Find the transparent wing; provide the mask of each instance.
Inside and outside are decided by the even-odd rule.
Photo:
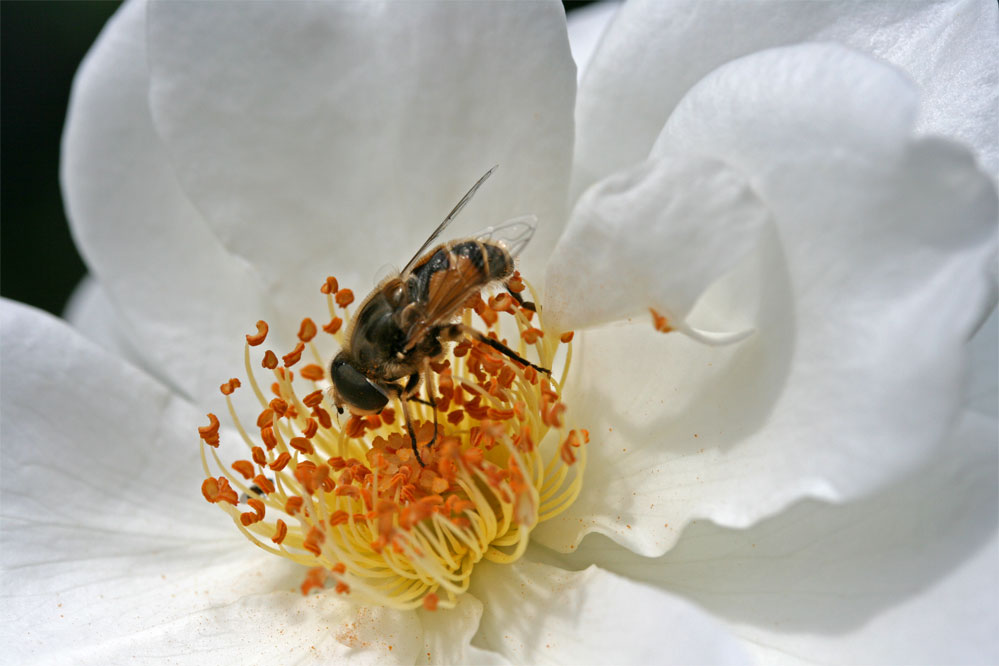
[[[495,165],[482,176],[461,199],[428,238],[402,270],[402,276],[407,275],[412,268],[418,261],[424,253],[440,235],[451,223],[472,198],[481,185],[496,171],[499,165]]]
[[[526,215],[508,220],[498,225],[487,227],[473,237],[477,240],[487,240],[500,243],[512,256],[517,257],[523,250],[532,238],[538,222],[536,215]]]

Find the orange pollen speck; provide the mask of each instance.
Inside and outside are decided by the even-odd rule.
[[[235,428],[248,451],[240,461],[221,463],[220,421],[213,413],[198,430],[206,476],[201,486],[204,499],[224,509],[247,536],[263,549],[310,566],[301,591],[350,594],[362,603],[401,609],[454,607],[477,561],[513,562],[523,554],[534,526],[563,512],[579,494],[589,438],[587,431],[566,425],[572,414],[561,398],[571,356],[572,333],[546,336],[534,313],[505,291],[468,297],[463,321],[531,362],[527,365],[474,338],[444,344],[444,355],[430,360],[412,399],[403,404],[394,396],[378,414],[337,414],[327,369],[351,324],[341,319],[355,295],[330,276],[322,285],[331,319],[322,329],[333,337],[317,338],[318,329],[311,316],[301,320],[295,349],[281,358],[273,350],[252,350],[265,342],[268,326],[261,321],[256,335],[246,335],[245,366],[250,389],[240,394],[242,400],[258,399],[256,424],[239,422],[246,409],[230,399],[227,404]],[[534,294],[517,273],[507,283],[526,303]],[[241,384],[234,378],[220,388],[227,397]],[[407,425],[411,426],[419,456],[414,451]]]
[[[674,330],[669,324],[668,319],[653,308],[649,308],[651,314],[653,319],[653,323],[655,330],[664,333],[668,333]]]

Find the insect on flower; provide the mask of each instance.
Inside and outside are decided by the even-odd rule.
[[[347,334],[345,347],[333,358],[330,368],[333,401],[341,415],[345,405],[353,414],[379,414],[393,398],[401,404],[413,452],[422,466],[408,401],[427,404],[434,410],[435,426],[437,416],[431,362],[443,357],[446,343],[470,339],[486,344],[519,363],[550,375],[549,370],[533,364],[502,343],[457,320],[471,298],[491,284],[502,283],[521,307],[534,311],[535,306],[505,284],[515,272],[514,259],[533,236],[535,217],[518,218],[471,238],[461,238],[428,248],[453,221],[495,169],[495,165],[476,182],[417,251],[401,272],[382,281],[362,303]],[[426,385],[427,399],[418,397],[421,383]],[[436,428],[428,447],[436,441]]]

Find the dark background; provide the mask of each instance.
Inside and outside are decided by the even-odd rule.
[[[59,315],[86,269],[74,246],[64,214],[58,178],[60,140],[72,79],[77,67],[101,29],[120,3],[113,1],[52,0],[48,1],[4,0],[0,3],[0,295],[27,303]],[[563,2],[569,12],[590,2]]]

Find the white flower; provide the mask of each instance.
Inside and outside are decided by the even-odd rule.
[[[560,7],[552,3],[126,4],[107,27],[77,77],[65,136],[63,180],[75,235],[96,279],[71,316],[78,330],[17,304],[3,304],[2,558],[5,656],[16,663],[284,663],[290,661],[609,663],[803,662],[991,662],[997,659],[996,343],[995,298],[996,149],[995,3],[657,3],[625,5],[588,61],[578,92]],[[462,189],[495,162],[502,168],[463,216],[459,234],[530,211],[542,222],[521,264],[526,276],[545,281],[546,316],[553,326],[580,328],[633,319],[579,333],[566,401],[593,434],[583,493],[567,513],[535,529],[532,549],[514,565],[477,564],[470,591],[449,611],[358,609],[334,594],[299,595],[301,572],[249,545],[197,492],[202,478],[193,431],[218,404],[217,386],[242,366],[241,338],[261,316],[290,341],[303,315],[323,307],[315,286],[328,272],[359,289],[388,261],[404,261]],[[650,306],[693,336],[754,330],[736,345],[712,346],[651,327]]]

